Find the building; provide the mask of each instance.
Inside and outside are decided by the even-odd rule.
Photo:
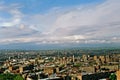
[[[95,56],[92,58],[96,61],[98,58],[99,57]]]
[[[82,58],[85,63],[88,59],[87,55],[83,55]]]
[[[120,80],[120,70],[116,72],[117,78],[117,80]]]
[[[105,56],[99,56],[100,61],[101,59],[102,64],[106,63],[105,62]]]
[[[51,74],[56,73],[56,68],[51,66],[46,66],[48,67],[44,67],[44,73],[46,73]]]

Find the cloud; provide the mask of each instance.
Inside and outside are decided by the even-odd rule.
[[[41,35],[37,32],[39,31],[37,31],[25,26],[26,25],[22,25],[19,27],[1,27],[0,30],[0,35],[1,33],[0,37],[1,39],[4,38],[2,39],[11,38],[12,41],[12,38],[23,38],[21,37],[28,39],[26,38],[33,37],[31,36],[37,34]],[[14,41],[13,40],[13,42],[14,42]]]
[[[2,3],[0,4],[0,10],[2,13],[1,13],[2,15],[0,15],[0,18],[1,18],[0,22],[1,22],[0,26],[4,26],[4,27],[12,27],[17,25],[20,24],[23,16],[23,14],[19,10],[21,8],[21,6],[17,4],[11,4],[11,5],[8,5],[6,6],[4,5],[4,3]],[[7,18],[6,15],[8,16]],[[9,17],[9,18],[8,18]]]
[[[57,18],[51,29],[51,33],[54,35],[59,36],[57,35],[62,36],[67,36],[71,35],[72,36],[77,35],[86,36],[86,40],[95,39],[104,39],[102,40],[107,39],[107,40],[111,39],[114,36],[120,37],[120,34],[118,34],[120,29],[120,23],[119,25],[120,19],[120,15],[119,17],[120,11],[119,12],[120,7],[119,0],[107,0],[103,3],[98,5],[90,6],[89,6],[84,9],[80,9],[80,7],[78,7],[74,10],[69,11],[65,13],[58,17]]]
[[[13,43],[15,42],[20,43],[29,42],[33,42],[37,44],[50,44],[69,43],[86,43],[84,44],[93,43],[112,43],[120,42],[120,33],[119,35],[120,27],[120,15],[119,17],[120,11],[120,1],[118,0],[106,0],[102,3],[96,4],[95,5],[91,4],[79,6],[75,6],[71,8],[66,8],[62,7],[58,8],[54,8],[48,11],[47,13],[30,15],[28,13],[27,15],[22,13],[19,9],[20,7],[17,6],[17,8],[12,9],[7,9],[9,14],[12,14],[12,18],[3,22],[1,25],[2,26],[15,26],[12,28],[1,28],[0,33],[0,34],[3,34],[3,36],[1,35],[0,36],[2,39],[0,43],[4,42],[4,43],[8,42],[9,43]],[[0,6],[0,10],[4,10],[5,8],[6,7],[2,8]],[[20,24],[25,24],[25,26],[23,25]]]

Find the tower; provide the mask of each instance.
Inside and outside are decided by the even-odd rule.
[[[73,62],[75,62],[74,54],[72,58]]]

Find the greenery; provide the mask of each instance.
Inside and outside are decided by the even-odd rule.
[[[111,75],[109,77],[110,80],[116,80],[116,74],[115,73],[111,73]]]
[[[80,63],[76,63],[78,64],[74,64],[73,67],[81,67],[83,65]]]
[[[7,73],[5,74],[0,74],[0,80],[24,80],[20,75],[16,74],[13,74]]]
[[[93,74],[83,75],[82,79],[85,80],[97,80],[105,78],[108,78],[109,77],[111,73],[107,72],[103,72],[105,73],[99,73]],[[111,80],[111,79],[110,78],[110,80]]]
[[[13,79],[16,80],[25,80],[19,75],[18,75]]]

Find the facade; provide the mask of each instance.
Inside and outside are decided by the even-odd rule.
[[[117,80],[120,80],[120,70],[116,72],[117,78]]]

